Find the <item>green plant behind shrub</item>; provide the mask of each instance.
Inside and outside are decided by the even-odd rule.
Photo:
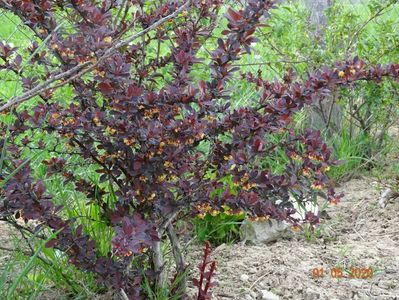
[[[203,216],[194,218],[193,222],[195,230],[195,234],[199,241],[203,242],[208,241],[212,243],[212,245],[216,246],[225,243],[233,243],[239,239],[239,228],[242,222],[245,218],[245,213],[232,214],[227,207],[221,213],[217,212],[216,214],[208,213]]]

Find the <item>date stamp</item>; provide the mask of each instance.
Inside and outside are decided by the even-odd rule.
[[[344,269],[340,267],[334,267],[330,269],[326,269],[322,267],[318,268],[313,268],[311,271],[311,275],[313,279],[328,277],[339,279],[341,278],[354,279],[371,279],[374,275],[372,267],[351,267],[347,269]]]

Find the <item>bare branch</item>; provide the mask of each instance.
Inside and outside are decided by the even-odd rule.
[[[108,49],[101,57],[96,60],[83,63],[78,65],[67,71],[61,73],[47,80],[43,83],[16,97],[12,97],[9,101],[0,107],[0,112],[4,111],[13,106],[17,105],[45,92],[58,88],[67,84],[74,79],[88,73],[106,59],[113,55],[115,51],[127,45],[136,39],[146,34],[171,19],[177,16],[177,15],[191,4],[191,0],[189,0],[173,13],[159,20],[150,26],[126,39],[118,42]],[[62,82],[54,84],[57,80]]]

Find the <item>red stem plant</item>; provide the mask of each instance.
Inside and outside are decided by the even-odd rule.
[[[178,272],[183,272],[186,268],[174,229],[176,218],[220,210],[227,205],[234,211],[244,211],[252,218],[273,218],[297,225],[303,221],[316,224],[320,219],[310,211],[302,221],[295,218],[290,196],[301,202],[320,194],[334,204],[340,199],[328,185],[327,170],[336,163],[319,133],[308,129],[302,132],[294,130],[293,116],[305,106],[323,98],[335,89],[343,87],[354,88],[357,81],[368,80],[379,82],[384,77],[399,78],[399,64],[371,67],[358,58],[312,73],[305,82],[297,82],[289,71],[282,81],[269,82],[259,75],[241,74],[257,91],[249,106],[230,109],[231,78],[241,70],[233,65],[250,50],[256,40],[255,31],[263,26],[274,3],[269,0],[248,0],[242,9],[226,9],[227,27],[215,41],[214,50],[207,50],[209,63],[202,80],[197,79],[193,70],[205,62],[201,58],[204,45],[209,45],[223,4],[222,0],[124,1],[101,0],[97,1],[80,0],[64,1],[36,0],[28,1],[2,0],[0,8],[14,14],[31,30],[36,40],[25,48],[0,43],[0,68],[19,77],[24,93],[10,99],[3,99],[0,110],[13,118],[7,143],[2,138],[0,148],[7,154],[2,177],[17,169],[13,177],[1,185],[0,218],[9,222],[17,211],[26,220],[36,220],[59,235],[46,245],[63,251],[78,268],[95,273],[103,285],[117,290],[122,289],[131,300],[145,297],[141,288],[144,275],[156,285],[164,285],[166,280],[160,244],[165,238],[171,241]],[[47,178],[58,176],[87,198],[87,202],[99,208],[103,222],[113,230],[112,248],[108,254],[101,253],[95,241],[78,220],[69,220],[57,204],[42,180],[38,180],[23,155],[23,149],[44,149],[47,141],[28,138],[38,132],[58,141],[56,148],[47,150],[53,155],[41,163],[47,167]],[[276,174],[260,162],[262,158],[274,155],[275,149],[284,149],[286,157],[285,172]],[[95,185],[82,175],[76,173],[70,158],[77,159],[100,174],[100,185]],[[231,191],[220,179],[230,175],[238,191]],[[4,123],[0,129],[2,136],[6,136],[7,127]],[[72,94],[62,93],[67,85]],[[277,144],[271,136],[279,136]]]
[[[210,300],[212,297],[210,290],[214,285],[212,279],[215,274],[216,266],[216,262],[210,260],[211,250],[211,246],[209,242],[205,243],[203,258],[202,262],[198,266],[200,274],[200,279],[193,279],[194,286],[198,288],[197,300]]]

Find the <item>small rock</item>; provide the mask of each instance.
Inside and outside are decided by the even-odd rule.
[[[246,274],[242,274],[240,277],[240,280],[244,282],[248,282],[249,278],[250,277]]]
[[[264,244],[275,241],[283,236],[289,226],[281,222],[275,220],[259,221],[255,221],[245,220],[242,224],[240,228],[240,233],[241,239],[243,243],[248,242],[255,244]]]
[[[251,291],[250,294],[252,298],[256,299],[257,297],[257,293],[253,291]]]
[[[309,288],[308,288],[305,293],[305,295],[304,299],[307,300],[315,300],[320,298],[320,294],[316,292]]]
[[[267,290],[261,290],[262,298],[260,299],[267,300],[279,300],[279,297],[273,293]]]
[[[253,298],[250,294],[246,294],[248,295],[245,295],[245,300],[253,300],[256,298]]]
[[[249,268],[248,271],[249,274],[253,274],[257,273],[257,268],[256,268],[252,267],[254,268]]]
[[[258,286],[262,288],[266,288],[268,286],[264,283],[266,282],[262,282],[258,283]]]

